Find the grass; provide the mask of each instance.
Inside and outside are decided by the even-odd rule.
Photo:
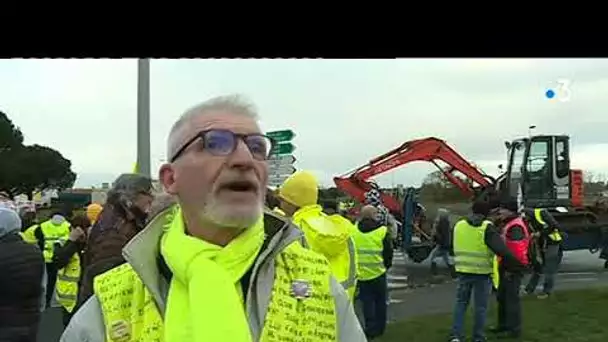
[[[608,316],[607,312],[608,300],[608,288],[556,292],[550,299],[540,300],[534,297],[523,299],[522,304],[523,326],[523,335],[521,341],[533,342],[548,341],[589,342],[608,341]],[[376,341],[383,342],[395,342],[399,341],[418,342],[443,342],[448,340],[449,330],[452,321],[451,314],[436,315],[416,317],[405,321],[389,324],[385,335]],[[496,321],[496,305],[493,299],[486,326],[494,326]],[[466,322],[469,329],[468,336],[470,337],[470,330],[472,323],[472,318],[469,312]],[[491,334],[487,334],[488,341],[494,341]]]

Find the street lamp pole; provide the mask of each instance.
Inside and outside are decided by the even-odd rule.
[[[528,128],[528,133],[530,138],[532,135],[532,130],[533,130],[537,127],[534,125],[530,125]]]
[[[150,154],[150,59],[138,59],[137,92],[137,168],[138,173],[151,177]]]

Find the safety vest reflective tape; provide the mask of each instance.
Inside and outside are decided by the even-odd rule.
[[[353,232],[353,238],[357,249],[358,267],[358,278],[361,280],[369,280],[377,278],[386,272],[386,268],[384,264],[383,255],[383,242],[388,230],[386,226],[382,226],[370,232],[364,233],[358,229]]]
[[[347,279],[341,282],[341,284],[346,291],[350,293],[352,291],[354,296],[355,285],[356,286],[357,275],[356,252],[355,245],[353,239],[349,238],[347,242],[348,243],[349,265],[349,271]]]
[[[303,247],[297,242],[293,242],[280,252],[275,261],[275,274],[269,279],[274,279],[265,319],[262,324],[259,342],[289,341],[302,340],[320,342],[337,342],[337,317],[335,304],[330,287],[331,271],[326,258]],[[96,277],[94,281],[94,291],[101,305],[105,325],[107,341],[154,341],[175,340],[175,336],[165,336],[164,322],[152,296],[130,265],[126,263]],[[310,293],[301,293],[306,299],[299,299],[294,293],[294,282],[311,284]],[[297,278],[293,278],[292,270],[298,270]],[[189,303],[193,305],[204,305],[204,303]]]
[[[58,271],[55,293],[57,301],[69,312],[72,312],[76,304],[76,302],[78,291],[81,268],[80,263],[80,258],[77,252],[71,258],[69,262],[65,267]]]
[[[562,241],[562,237],[557,228],[553,227],[548,227],[549,225],[543,220],[542,215],[542,209],[536,208],[534,211],[535,218],[539,223],[545,227],[547,227],[550,229],[552,229],[548,236],[551,240],[557,242]]]
[[[494,254],[485,243],[485,234],[489,221],[485,221],[479,226],[472,226],[465,218],[456,224],[454,228],[454,245],[455,267],[457,272],[476,274],[492,274],[493,270]]]

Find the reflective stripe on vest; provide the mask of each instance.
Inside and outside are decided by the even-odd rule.
[[[454,244],[455,266],[457,272],[476,274],[492,274],[493,270],[494,255],[485,243],[485,234],[489,221],[483,221],[482,226],[473,226],[463,219],[456,224],[454,228]]]
[[[561,235],[557,229],[553,227],[549,227],[549,228],[553,228],[551,233],[547,235],[551,240],[557,242],[562,241],[562,239]],[[545,227],[546,227],[550,226],[543,220],[542,215],[542,209],[536,208],[534,211],[535,218],[539,223]]]
[[[281,251],[274,260],[274,273],[270,279],[274,279],[269,303],[258,303],[262,307],[268,304],[265,319],[260,325],[260,337],[254,336],[255,340],[261,342],[289,341],[295,338],[319,342],[337,342],[337,317],[334,299],[330,289],[331,270],[325,257],[302,247],[298,241],[294,241]],[[134,341],[163,341],[172,337],[164,335],[164,322],[152,296],[130,265],[126,263],[94,278],[94,291],[101,305],[106,332],[106,340],[123,342]],[[294,281],[302,281],[312,285],[310,296],[304,299],[298,299],[292,294]],[[249,307],[255,303],[252,298],[258,298],[255,294],[250,296],[245,307]],[[191,303],[191,305],[204,305],[204,303]]]
[[[70,259],[69,263],[62,269],[58,271],[55,293],[57,301],[69,312],[71,313],[75,306],[78,292],[78,286],[81,270],[79,253],[75,253]]]
[[[345,290],[349,293],[349,297],[351,297],[350,292],[354,293],[354,289],[356,284],[357,276],[356,252],[354,243],[353,238],[349,238],[347,242],[348,246],[349,262],[349,271],[347,279],[341,282],[341,284]]]
[[[386,272],[383,257],[383,242],[388,230],[386,226],[383,226],[367,233],[364,233],[357,229],[357,231],[353,233],[353,238],[356,246],[358,262],[357,261],[358,278],[361,280],[369,280],[377,278]]]

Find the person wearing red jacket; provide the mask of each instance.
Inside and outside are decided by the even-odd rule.
[[[529,255],[529,249],[531,238],[530,232],[525,222],[518,212],[518,205],[516,199],[509,199],[501,205],[507,214],[504,221],[505,223],[501,230],[501,235],[508,249],[523,267],[505,263],[499,258],[499,284],[497,293],[498,307],[498,326],[490,331],[508,338],[519,338],[521,335],[521,308],[519,292],[525,268],[530,264]]]

